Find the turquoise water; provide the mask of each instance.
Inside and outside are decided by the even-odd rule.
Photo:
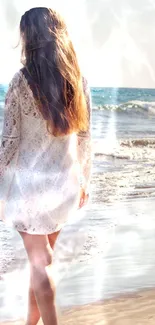
[[[92,96],[94,104],[95,105],[100,105],[104,106],[105,105],[116,105],[125,104],[131,101],[139,101],[144,102],[144,103],[148,101],[151,102],[155,102],[155,89],[147,89],[127,88],[93,88],[91,89],[92,93]]]
[[[119,139],[147,138],[151,138],[155,136],[155,131],[154,127],[155,119],[155,89],[114,88],[92,88],[91,90],[92,96],[93,108],[93,134],[94,138],[101,139],[105,138],[109,133],[115,133],[116,138]]]
[[[155,120],[155,89],[115,88],[91,88],[92,101],[93,105],[93,124],[92,122],[93,138],[96,139],[104,139],[109,131],[115,132],[116,137],[119,139],[134,138],[149,138],[155,136],[155,130],[154,126]],[[3,114],[4,100],[7,89],[7,85],[0,85],[0,130],[2,126]]]
[[[94,107],[98,107],[98,108],[102,106],[103,108],[107,105],[117,105],[124,104],[125,107],[128,102],[135,101],[141,101],[144,105],[146,101],[147,102],[155,102],[155,89],[151,89],[131,88],[97,88],[93,87],[95,88],[91,88],[91,92],[93,104]],[[0,101],[1,105],[4,101],[4,98],[7,91],[8,85],[4,85],[0,84]]]

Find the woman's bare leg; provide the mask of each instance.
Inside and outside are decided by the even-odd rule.
[[[29,285],[28,300],[28,311],[26,325],[37,325],[40,318],[40,313],[36,300],[33,288],[32,278],[31,269],[30,272],[30,281]]]
[[[53,233],[49,235],[48,236],[49,243],[51,248],[52,248],[53,251],[54,249],[54,247],[58,236],[60,232],[60,231]]]
[[[51,292],[52,290],[52,295],[54,295],[54,286],[53,281],[48,281],[51,276],[50,267],[51,269],[52,256],[52,252],[51,247],[53,250],[55,242],[59,233],[59,232],[51,234],[47,237],[48,236],[43,236],[29,235],[25,233],[20,233],[23,239],[28,255],[30,263],[31,278],[30,282],[29,295],[29,303],[28,316],[26,325],[36,325],[38,322],[40,318],[40,302],[42,305],[42,300],[46,299],[44,298],[46,297],[39,298],[39,296],[37,300],[37,296],[41,294],[39,288],[39,294],[36,294],[35,289],[37,286],[38,288],[38,280],[37,281],[35,277],[35,281],[33,280],[35,276],[34,275],[34,270],[39,274],[37,278],[37,280],[39,276],[40,280],[44,278],[46,278],[46,296],[48,290],[48,296],[49,294],[49,287],[47,291],[47,281],[48,283],[48,288],[50,284],[50,286]],[[41,248],[40,245],[41,240],[40,242],[41,237],[44,237],[44,244],[42,248],[44,252],[44,258],[40,256],[41,257],[38,256]],[[44,264],[47,264],[47,260],[50,260],[48,265],[44,266],[44,272],[40,274],[40,267],[41,269],[40,259],[44,261],[43,265]],[[53,308],[55,308],[54,296],[47,300],[49,300],[49,301],[45,303],[45,310],[46,308],[47,310],[49,303],[50,305],[51,300],[53,300]],[[46,309],[45,313],[45,322],[47,322],[43,324],[49,324],[46,319],[48,318],[46,313],[50,314]],[[31,247],[31,246],[35,240],[35,246]],[[39,238],[39,240],[38,245],[36,242],[36,236],[38,241]],[[39,271],[38,269],[36,260],[39,264]],[[58,324],[52,321],[52,324]],[[45,289],[45,284],[44,286],[44,291]],[[52,313],[52,309],[50,313],[51,314]],[[39,304],[39,309],[38,307]],[[46,241],[45,240],[46,237]],[[46,259],[46,263],[45,262]],[[35,284],[35,288],[34,287]]]

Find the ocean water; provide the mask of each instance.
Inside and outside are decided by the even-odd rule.
[[[114,88],[92,88],[93,114],[93,133],[95,138],[105,138],[107,133],[109,136],[109,131],[115,133],[115,136],[119,139],[123,139],[148,137],[150,138],[155,135],[154,125],[155,117],[155,89]]]
[[[138,160],[144,159],[149,161],[150,159],[154,157],[152,150],[155,146],[155,89],[115,88],[91,88],[92,104],[93,109],[92,112],[92,130],[94,157],[94,168],[95,172],[103,171],[107,172],[114,162],[110,160],[116,158],[119,166],[119,160],[124,158],[134,164],[134,159],[138,164]],[[0,85],[0,130],[2,129],[3,117],[4,100],[7,89],[7,85]],[[114,169],[116,167],[117,161],[115,161]],[[107,163],[107,158],[108,156],[109,160]]]
[[[119,139],[139,138],[144,137],[152,138],[155,134],[154,124],[155,118],[155,89],[146,89],[124,88],[91,88],[92,101],[93,107],[93,122],[92,126],[93,134],[93,139],[101,139],[107,138],[107,133],[109,136],[109,131],[113,135],[115,132],[115,136]],[[4,101],[5,95],[7,91],[8,85],[0,85],[0,129],[2,124]]]

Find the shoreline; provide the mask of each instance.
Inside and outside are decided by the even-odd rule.
[[[145,324],[155,324],[155,313],[154,309],[155,295],[155,288],[150,289],[140,290],[135,293],[127,294],[123,294],[114,299],[113,298],[87,305],[81,307],[73,308],[70,310],[64,311],[60,319],[60,323],[65,325],[69,325],[73,324],[73,319],[77,321],[79,325],[87,324],[122,325],[130,325],[132,321],[134,325]]]
[[[95,302],[91,304],[87,304],[80,306],[70,308],[62,309],[61,311],[60,307],[58,312],[60,324],[67,325],[72,325],[74,321],[78,322],[78,325],[90,324],[101,325],[130,325],[132,321],[134,325],[140,325],[138,324],[147,325],[149,324],[152,325],[155,323],[155,313],[154,309],[155,295],[155,288],[150,288],[148,289],[138,290],[136,293],[122,294],[114,298],[106,299],[102,301]],[[24,320],[23,319],[10,322],[1,322],[0,325],[24,325]],[[42,325],[42,320],[37,324]]]
[[[74,226],[69,225],[63,230],[55,248],[55,266],[60,279],[57,285],[57,305],[60,312],[60,316],[63,320],[62,324],[65,325],[73,324],[73,320],[69,324],[69,320],[74,314],[78,318],[83,319],[89,310],[89,321],[81,323],[91,324],[90,319],[95,317],[95,313],[101,313],[106,317],[102,306],[109,306],[109,313],[111,313],[110,308],[116,309],[119,317],[121,317],[119,309],[120,299],[124,310],[130,301],[130,313],[134,313],[134,303],[141,304],[139,295],[143,295],[146,314],[151,300],[155,301],[155,280],[154,276],[155,258],[154,254],[155,244],[155,220],[154,211],[155,203],[153,198],[139,199],[115,205],[106,209],[100,209],[97,207],[88,212],[86,216],[83,220],[83,226],[80,219]],[[20,322],[15,321],[11,323],[11,320],[24,317],[27,305],[26,299],[28,284],[28,268],[26,256],[21,239],[16,233],[10,233],[2,226],[0,239],[2,246],[1,266],[5,266],[5,263],[12,259],[12,261],[8,267],[4,268],[4,275],[0,283],[0,298],[1,302],[0,315],[0,325],[18,324],[22,324],[22,320]],[[70,239],[74,246],[70,246],[68,239]],[[84,244],[85,233],[88,241]],[[108,243],[107,250],[105,246],[107,239]],[[80,246],[78,251],[75,250],[79,244]],[[112,226],[115,221],[117,226]],[[141,317],[141,310],[138,315]],[[103,325],[100,320],[99,325]],[[69,265],[69,269],[65,268]],[[16,284],[18,280],[18,287]],[[153,314],[153,308],[151,312]]]

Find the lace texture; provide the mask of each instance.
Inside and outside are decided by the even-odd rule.
[[[91,172],[91,136],[90,127],[87,133],[77,135],[73,134],[67,136],[55,138],[48,133],[46,123],[36,105],[33,94],[23,73],[20,71],[15,76],[10,84],[7,94],[5,104],[4,122],[0,152],[0,199],[6,200],[5,215],[5,220],[7,224],[14,227],[19,231],[23,231],[34,234],[49,234],[59,230],[65,224],[69,217],[75,215],[79,204],[80,183],[88,192]],[[91,117],[91,107],[89,91],[86,81],[84,79],[84,88],[87,100],[88,107]]]
[[[0,199],[5,199],[6,193],[9,186],[9,177],[12,171],[15,154],[17,155],[20,141],[20,115],[19,94],[18,81],[19,79],[17,73],[13,79],[9,86],[9,88],[5,100],[4,121],[3,126],[1,143],[0,154]]]

